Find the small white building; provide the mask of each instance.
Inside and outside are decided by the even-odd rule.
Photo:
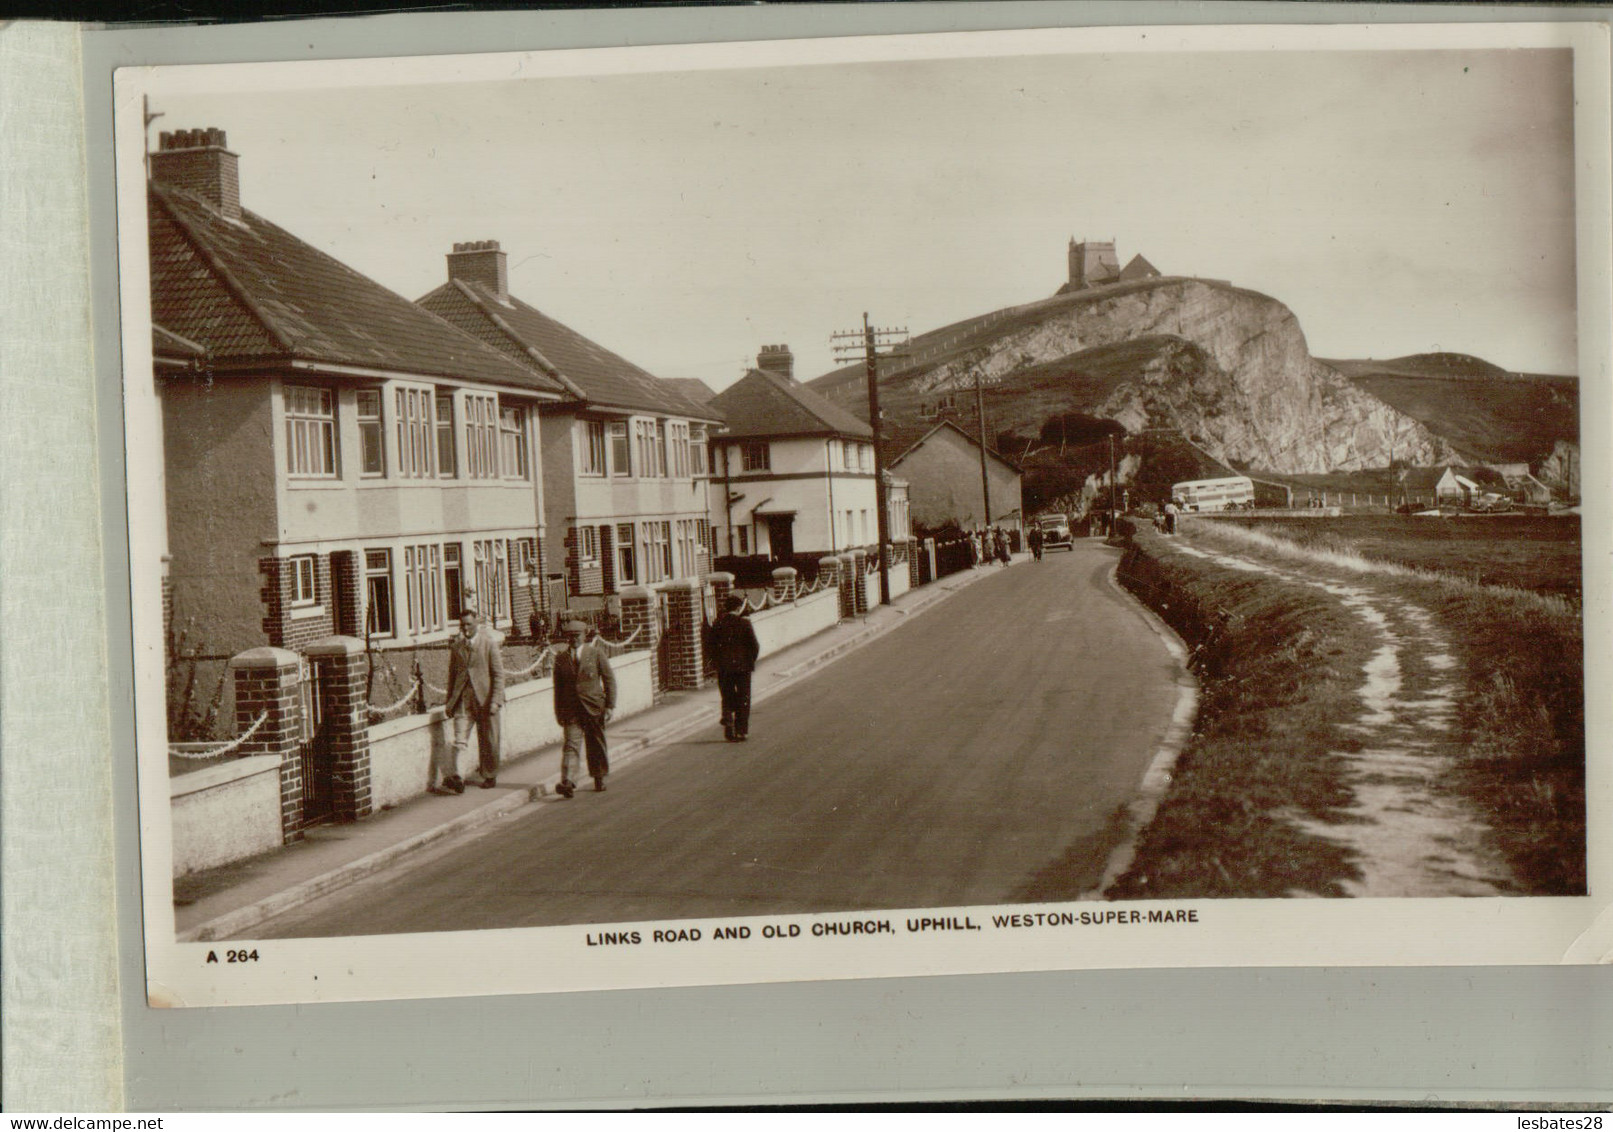
[[[793,379],[793,356],[785,346],[768,346],[758,355],[758,366],[716,397],[711,404],[727,422],[727,431],[712,439],[711,524],[721,556],[766,558],[777,562],[818,557],[878,544],[877,496],[871,427]],[[892,482],[890,521],[893,540],[906,538],[905,485]]]

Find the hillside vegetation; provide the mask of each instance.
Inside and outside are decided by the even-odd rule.
[[[1326,362],[1359,388],[1436,431],[1472,463],[1539,463],[1550,455],[1558,442],[1576,443],[1578,434],[1578,381],[1572,377],[1512,373],[1483,360],[1462,354],[1438,353],[1387,360],[1330,360]]]

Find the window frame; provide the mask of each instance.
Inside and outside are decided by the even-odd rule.
[[[508,403],[499,397],[497,420],[499,479],[529,480],[531,464],[527,439],[527,411],[524,405]]]
[[[435,417],[435,452],[438,478],[458,479],[457,458],[458,447],[455,426],[454,393],[450,390],[436,389],[433,398],[433,406]]]
[[[498,398],[494,394],[468,393],[464,395],[467,468],[467,478],[478,480],[495,480],[500,478],[500,455]]]
[[[770,458],[770,444],[766,441],[745,441],[740,444],[741,466],[742,472],[771,471]]]
[[[355,395],[355,413],[359,435],[359,471],[361,478],[384,478],[387,474],[386,445],[386,432],[384,416],[385,397],[383,388],[359,388]],[[366,400],[373,401],[373,413],[366,411]],[[370,467],[370,460],[372,443],[376,466]]]
[[[689,429],[690,474],[694,479],[709,476],[711,464],[708,445],[708,430],[706,426],[690,423]]]
[[[615,532],[617,557],[616,566],[618,583],[637,584],[636,524],[631,522],[616,523]]]
[[[633,474],[632,438],[628,420],[608,422],[607,435],[610,469],[610,473],[613,478],[631,478]],[[623,459],[617,460],[619,454]]]
[[[437,439],[434,418],[435,390],[400,384],[394,388],[394,411],[397,446],[395,461],[398,478],[415,479],[435,478],[435,454]]]
[[[579,524],[574,527],[574,544],[579,564],[586,567],[598,566],[600,562],[600,542],[598,528],[590,524]]]
[[[605,478],[609,473],[609,456],[605,421],[582,419],[577,422],[579,431],[577,450],[577,469],[579,475],[592,478]]]
[[[294,610],[306,610],[319,607],[317,555],[307,554],[287,557],[287,570],[291,582],[288,608]],[[304,567],[306,570],[306,596],[303,592]]]
[[[340,474],[340,451],[337,424],[338,401],[334,390],[319,386],[285,384],[282,388],[282,405],[285,421],[288,478],[301,480],[338,479]],[[317,450],[323,458],[324,470],[310,470],[310,458],[315,456]],[[313,408],[307,408],[309,394],[313,395]],[[303,466],[299,469],[299,452]]]
[[[393,555],[390,548],[367,548],[363,550],[364,604],[364,626],[368,638],[395,638],[397,634],[396,601],[396,589],[392,572]],[[377,608],[383,612],[386,623],[385,628],[378,624],[380,617],[376,615]],[[384,592],[385,602],[376,601],[377,588]],[[380,565],[372,565],[372,556],[379,556]]]

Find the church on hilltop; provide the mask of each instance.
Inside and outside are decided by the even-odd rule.
[[[1059,290],[1060,294],[1110,284],[1160,277],[1162,273],[1140,254],[1134,256],[1123,269],[1119,266],[1115,240],[1101,241],[1086,240],[1078,242],[1071,236],[1068,248],[1068,281]]]

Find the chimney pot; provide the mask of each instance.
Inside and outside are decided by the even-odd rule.
[[[224,129],[210,127],[160,132],[158,152],[150,155],[149,167],[152,180],[184,190],[200,198],[226,219],[239,222],[241,215],[239,184],[238,156],[227,149]]]
[[[757,357],[757,368],[778,373],[793,381],[793,354],[785,343],[764,345]]]
[[[502,251],[498,240],[482,240],[453,243],[453,250],[447,257],[448,279],[478,284],[492,291],[501,300],[508,297],[507,271],[507,255]]]

